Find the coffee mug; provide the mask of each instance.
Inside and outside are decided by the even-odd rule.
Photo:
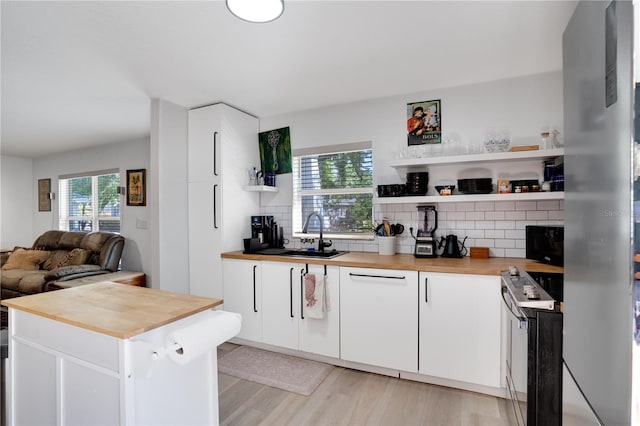
[[[276,173],[274,172],[267,172],[264,177],[264,183],[266,186],[270,186],[275,187],[276,185]]]

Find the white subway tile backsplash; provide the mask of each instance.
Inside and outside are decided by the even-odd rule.
[[[497,239],[501,239],[505,238],[505,231],[503,230],[485,230],[485,237],[488,238]]]
[[[475,224],[475,228],[478,229],[495,229],[495,221],[492,221],[487,220],[483,221],[476,221]]]
[[[537,201],[537,210],[558,210],[559,208],[559,200],[547,200],[543,201]]]
[[[505,214],[510,212],[498,211],[489,211],[484,213],[484,219],[487,220],[505,220],[506,216],[507,215]]]
[[[479,239],[485,238],[485,234],[487,231],[480,229],[473,229],[471,230],[466,230],[464,234],[470,238]]]
[[[462,221],[466,219],[466,213],[463,211],[459,212],[446,212],[446,220],[452,221],[459,220],[457,221]]]
[[[516,210],[521,211],[529,211],[536,210],[537,205],[536,201],[520,201],[516,202]]]
[[[484,211],[486,212],[495,210],[495,203],[493,202],[476,202],[475,205],[475,210],[478,211]]]
[[[501,201],[495,203],[495,210],[498,211],[509,211],[516,210],[515,206],[515,202],[511,201]]]
[[[475,211],[475,203],[469,202],[460,202],[458,203],[450,203],[456,205],[456,211],[465,211],[463,212]]]
[[[526,234],[524,230],[506,230],[504,236],[504,238],[509,239],[523,239],[523,241],[526,237]]]
[[[526,214],[526,219],[529,220],[536,220],[534,221],[543,220],[547,220],[548,218],[548,212],[546,211],[527,211]]]
[[[475,226],[476,222],[472,221],[456,221],[455,224],[455,228],[458,229],[475,229]]]
[[[436,203],[439,219],[437,237],[455,234],[461,240],[467,237],[465,247],[478,246],[490,248],[490,257],[525,257],[525,226],[530,225],[562,225],[564,220],[564,200],[545,200],[543,201],[502,201],[488,202]],[[419,223],[419,215],[416,204],[406,203],[402,204],[374,204],[374,221],[379,223],[385,218],[394,223],[402,223],[405,227],[405,233],[398,237],[396,251],[400,253],[413,254],[415,240],[409,235],[409,228],[414,227],[414,234],[417,229],[422,227],[424,223]],[[299,248],[309,246],[301,244],[299,239],[292,239],[291,205],[261,207],[259,214],[272,215],[279,225],[284,228],[284,237],[291,242],[286,246]],[[377,240],[343,240],[333,239],[335,249],[342,250],[372,252],[378,252]]]
[[[485,218],[485,213],[481,211],[476,211],[472,212],[465,212],[465,220],[469,221],[484,220]]]
[[[517,220],[515,221],[521,220],[525,220],[526,218],[526,212],[522,211],[508,211],[510,212],[505,212],[505,216],[504,219],[509,220]]]
[[[526,250],[524,249],[506,249],[505,252],[505,256],[503,257],[525,258],[526,256]]]
[[[515,248],[515,240],[505,239],[497,239],[499,240],[495,240],[495,247],[498,248]]]
[[[548,212],[548,220],[564,221],[564,211],[562,210],[553,210]]]
[[[495,229],[515,229],[516,225],[516,221],[508,221],[504,220],[506,221],[495,221]]]
[[[484,247],[488,247],[491,248],[495,246],[495,240],[493,239],[476,239],[475,244],[476,242],[476,246]]]

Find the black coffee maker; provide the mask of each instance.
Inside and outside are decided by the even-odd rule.
[[[259,242],[263,248],[271,247],[272,239],[272,232],[271,230],[273,222],[274,224],[273,216],[251,216],[251,238],[257,238]]]

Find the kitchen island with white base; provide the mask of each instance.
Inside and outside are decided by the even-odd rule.
[[[236,335],[240,328],[240,317],[235,314],[211,310],[223,300],[178,294],[108,282],[104,282],[75,288],[6,300],[1,303],[9,308],[9,385],[8,424],[115,424],[127,425],[170,424],[218,424],[217,345]]]

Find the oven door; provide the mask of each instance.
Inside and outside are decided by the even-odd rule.
[[[511,296],[506,287],[502,286],[502,290],[503,305],[506,312],[507,326],[506,381],[509,399],[511,400],[515,417],[514,424],[522,425],[526,425],[527,415],[527,384],[528,340],[528,322],[527,318],[520,310]]]

